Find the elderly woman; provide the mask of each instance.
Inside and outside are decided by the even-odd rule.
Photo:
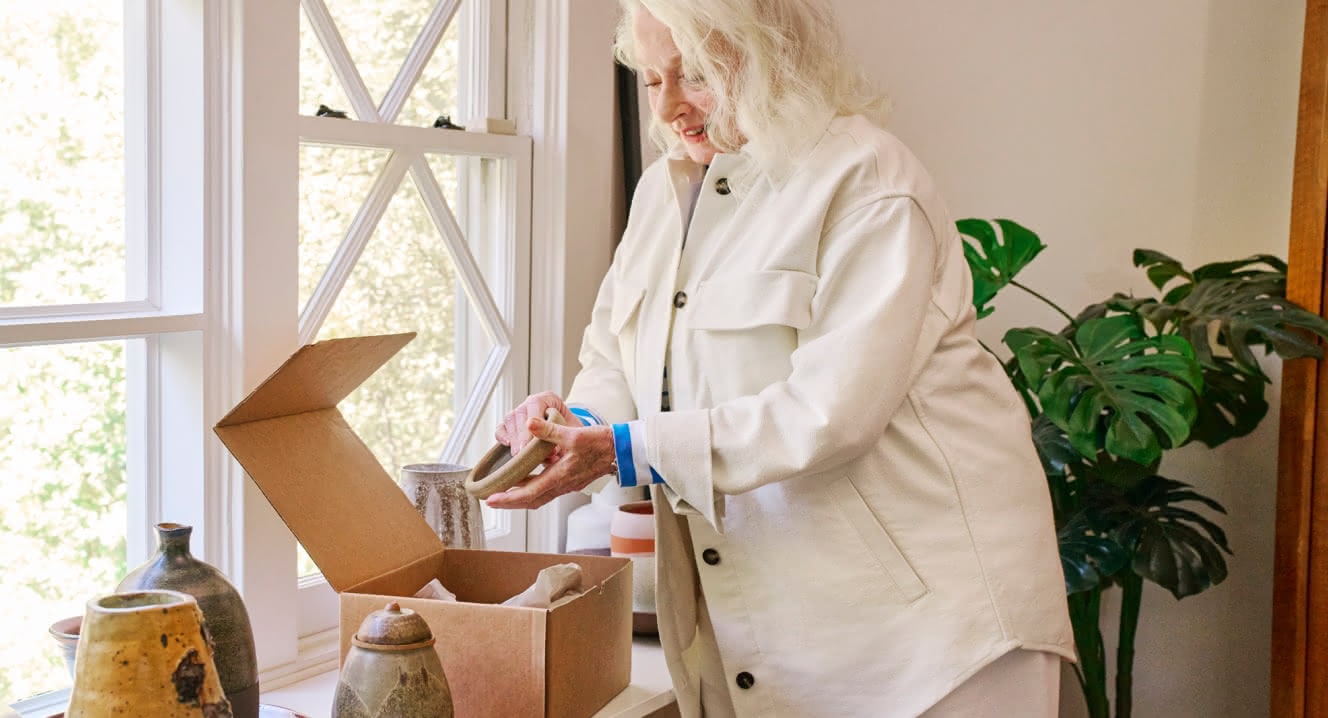
[[[625,0],[618,55],[646,79],[656,135],[669,154],[649,168],[638,186],[623,241],[600,290],[567,403],[551,392],[533,395],[507,417],[496,437],[516,450],[535,436],[557,444],[545,471],[488,501],[495,508],[533,508],[611,474],[623,486],[650,484],[656,513],[659,631],[683,716],[965,716],[1055,716],[1061,659],[1074,655],[1047,491],[1022,405],[998,363],[975,339],[970,280],[959,237],[931,179],[905,147],[870,118],[875,105],[845,66],[832,20],[821,2],[806,0]],[[550,406],[562,412],[568,427],[540,420]]]

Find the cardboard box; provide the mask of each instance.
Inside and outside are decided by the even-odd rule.
[[[563,718],[590,716],[630,684],[632,567],[629,559],[446,549],[335,406],[414,337],[414,333],[324,341],[301,348],[222,420],[213,429],[261,489],[339,595],[341,655],[344,662],[350,640],[365,615],[394,601],[421,613],[433,631],[458,715],[462,718],[540,716]],[[570,561],[581,564],[587,589],[582,595],[551,610],[495,606],[529,586],[541,568]],[[410,597],[434,577],[459,597],[456,603]]]

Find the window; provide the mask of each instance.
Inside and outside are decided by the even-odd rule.
[[[485,107],[489,56],[475,47],[501,48],[506,29],[490,12],[500,4],[471,0],[304,0],[300,34],[299,331],[301,341],[401,331],[417,331],[417,337],[391,362],[342,403],[341,410],[392,476],[405,464],[425,462],[472,464],[488,447],[500,407],[510,407],[525,394],[528,258],[529,139],[457,130],[461,118],[501,117],[502,93],[495,93],[496,107]],[[307,555],[300,551],[302,631],[308,633],[335,620],[334,598]],[[483,509],[489,547],[512,550],[526,548],[523,516]]]
[[[182,89],[173,105],[162,104],[163,90],[177,79],[165,76],[159,57],[165,47],[200,45],[198,8],[178,2],[116,4],[87,0],[10,7],[0,22],[7,40],[0,52],[0,88],[8,99],[0,123],[5,150],[0,157],[0,406],[0,471],[7,476],[0,491],[0,548],[6,558],[0,581],[0,608],[14,623],[0,655],[0,696],[17,698],[62,688],[70,678],[45,628],[57,619],[82,614],[87,599],[113,590],[129,566],[144,559],[153,544],[152,525],[164,512],[202,526],[202,388],[204,331],[202,255],[202,109],[199,92]],[[175,70],[196,80],[203,70],[199,53],[184,51],[176,58]],[[176,132],[151,133],[149,128],[179,123]]]
[[[106,591],[155,549],[154,523],[168,520],[195,525],[194,552],[227,573],[245,594],[265,670],[285,664],[288,676],[311,666],[296,659],[337,617],[326,585],[298,558],[296,542],[210,431],[210,425],[302,342],[349,335],[418,330],[419,336],[382,372],[347,400],[342,409],[393,477],[403,462],[472,461],[487,447],[498,412],[526,394],[529,369],[531,139],[432,126],[441,114],[459,124],[505,118],[507,23],[505,0],[305,0],[301,6],[258,0],[63,0],[14,6],[0,21],[8,41],[0,53],[0,83],[9,101],[0,121],[5,179],[0,179],[0,459],[0,548],[6,557],[0,601],[17,626],[0,652],[0,702],[66,687],[69,679],[45,628]],[[525,549],[523,516],[486,515],[490,547]],[[316,116],[320,104],[348,117]]]

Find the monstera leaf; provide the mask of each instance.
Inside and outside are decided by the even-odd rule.
[[[1150,278],[1159,289],[1174,278],[1181,277],[1187,280],[1172,289],[1160,300],[1118,296],[1108,302],[1113,309],[1139,313],[1160,332],[1180,334],[1191,342],[1201,363],[1207,366],[1214,366],[1210,326],[1217,326],[1216,343],[1232,356],[1242,371],[1264,375],[1250,346],[1259,345],[1285,358],[1322,357],[1322,350],[1305,331],[1328,339],[1328,321],[1285,300],[1286,264],[1271,255],[1258,255],[1242,260],[1206,264],[1189,273],[1174,259],[1150,250],[1136,250],[1135,265],[1145,267]]]
[[[1080,513],[1058,531],[1058,541],[1067,594],[1091,590],[1106,583],[1110,577],[1130,564],[1128,552],[1107,532],[1095,526],[1088,513]]]
[[[1176,447],[1186,440],[1196,416],[1195,393],[1202,388],[1201,370],[1187,341],[1175,336],[1147,336],[1138,317],[1126,314],[1091,320],[1079,325],[1072,339],[1035,328],[1016,329],[1006,333],[1004,342],[1013,351],[1023,373],[1036,390],[1044,415],[1067,433],[1073,446],[1085,457],[1094,458],[1102,447],[1112,454],[1145,465],[1158,459],[1163,446]]]
[[[1045,247],[1037,235],[1016,222],[1004,219],[991,220],[965,219],[955,223],[964,240],[964,253],[970,268],[974,287],[973,302],[979,319],[990,315],[994,309],[988,305],[1000,290],[1008,285],[1020,271],[1030,263]]]
[[[1229,440],[1251,433],[1267,414],[1269,407],[1264,394],[1269,381],[1261,372],[1257,374],[1243,371],[1230,359],[1213,356],[1213,366],[1203,366],[1204,391],[1198,395],[1198,415],[1189,438],[1213,448]]]
[[[1216,344],[1228,351],[1241,370],[1262,375],[1262,370],[1251,346],[1262,346],[1286,359],[1310,356],[1320,358],[1323,352],[1313,339],[1296,330],[1303,330],[1328,339],[1328,321],[1287,301],[1284,296],[1284,281],[1269,277],[1251,279],[1205,279],[1188,286],[1189,292],[1174,304],[1148,299],[1118,297],[1110,302],[1113,309],[1136,312],[1161,332],[1178,334],[1187,338],[1194,347],[1200,363],[1213,365],[1214,347],[1210,337],[1210,326],[1216,326]]]
[[[1178,277],[1187,280],[1166,293],[1163,302],[1171,304],[1180,301],[1192,288],[1195,282],[1210,279],[1260,279],[1268,277],[1280,277],[1284,283],[1287,269],[1285,262],[1273,255],[1260,254],[1243,259],[1202,265],[1191,273],[1177,260],[1161,252],[1147,249],[1136,249],[1133,254],[1133,264],[1137,267],[1144,268],[1150,280],[1158,290],[1163,290],[1169,282]]]
[[[1102,451],[1094,460],[1081,462],[1075,465],[1073,470],[1077,478],[1094,487],[1117,494],[1132,489],[1145,479],[1155,474],[1161,462],[1160,458],[1148,464],[1139,463]],[[1094,497],[1092,501],[1099,502],[1102,497]]]
[[[1075,496],[1078,485],[1070,480],[1070,466],[1081,460],[1079,453],[1070,443],[1067,435],[1044,415],[1038,415],[1031,423],[1033,442],[1049,485],[1055,516],[1058,522],[1076,505]]]
[[[1126,494],[1128,514],[1114,533],[1120,544],[1133,555],[1132,570],[1139,575],[1167,589],[1178,599],[1199,593],[1225,580],[1228,568],[1222,553],[1232,554],[1224,531],[1212,521],[1181,504],[1200,504],[1223,515],[1227,512],[1219,503],[1196,492],[1187,484],[1153,475]]]

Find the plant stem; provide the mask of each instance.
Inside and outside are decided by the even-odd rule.
[[[1143,590],[1143,578],[1127,568],[1118,575],[1123,589],[1117,657],[1116,696],[1116,718],[1130,718],[1132,710],[1132,672],[1136,632],[1140,615],[1141,602]]]
[[[1018,288],[1028,293],[1041,301],[1059,313],[1070,322],[1071,326],[1077,326],[1077,323],[1073,317],[1058,305],[1043,295],[1029,287],[1017,281],[1011,280],[1010,285]]]
[[[1106,662],[1105,649],[1099,625],[1102,587],[1068,596],[1070,615],[1080,662],[1077,673],[1090,718],[1110,718],[1110,705],[1106,689]]]

